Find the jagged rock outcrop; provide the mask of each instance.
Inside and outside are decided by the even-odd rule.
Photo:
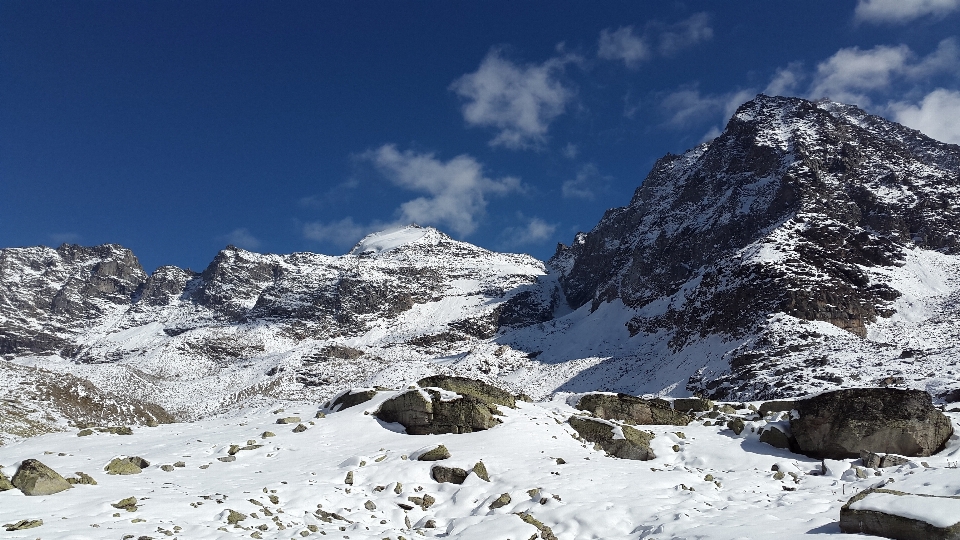
[[[794,407],[800,417],[790,419],[790,427],[796,448],[799,452],[812,457],[835,459],[856,458],[861,456],[861,451],[888,453],[906,456],[928,456],[940,450],[953,433],[951,420],[933,406],[931,396],[923,391],[886,388],[858,388],[835,391],[796,401]]]
[[[656,456],[650,446],[650,441],[655,437],[652,433],[635,429],[629,426],[616,424],[602,420],[578,416],[573,416],[568,419],[568,422],[584,440],[594,443],[604,450],[608,454],[618,458],[644,461],[654,459]]]

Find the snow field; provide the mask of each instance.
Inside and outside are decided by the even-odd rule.
[[[839,508],[857,491],[883,483],[902,491],[943,495],[960,494],[960,439],[956,435],[941,454],[893,469],[869,470],[866,480],[844,470],[857,460],[830,462],[830,470],[841,474],[822,475],[820,462],[760,443],[756,431],[766,420],[748,421],[741,436],[719,426],[637,426],[657,434],[651,445],[658,458],[645,462],[614,459],[576,440],[565,420],[575,411],[566,404],[571,395],[503,410],[502,424],[488,431],[458,435],[410,436],[368,414],[396,392],[382,392],[367,403],[312,420],[314,408],[290,403],[285,410],[249,409],[195,422],[136,429],[133,436],[101,434],[78,438],[74,433],[54,433],[0,447],[0,461],[9,477],[22,459],[37,458],[67,477],[80,470],[96,478],[98,486],[81,485],[51,496],[25,497],[17,489],[0,493],[0,524],[42,518],[42,527],[7,533],[6,538],[81,539],[151,536],[208,539],[249,538],[254,533],[265,538],[301,538],[307,536],[360,539],[435,537],[526,540],[538,531],[513,514],[526,511],[563,539],[698,539],[769,538],[772,530],[782,539],[802,538],[811,533],[838,534]],[[481,459],[492,477],[488,484],[471,473],[463,485],[437,484],[429,475],[432,464],[469,469]],[[152,464],[139,475],[107,476],[102,467],[119,455],[140,455]],[[420,462],[403,458],[442,442],[453,456],[440,462]],[[120,511],[109,505],[130,496],[139,498],[137,512]],[[263,447],[235,452],[236,461],[223,462],[232,444],[243,446],[251,440]],[[294,434],[294,425],[276,423],[277,417],[299,416],[308,429]],[[227,508],[246,515],[237,528],[227,523]],[[506,492],[512,502],[492,511],[490,503]],[[408,497],[435,497],[435,503],[423,509]],[[317,507],[344,518],[325,522]],[[165,473],[159,466],[179,461],[186,465]],[[789,473],[775,480],[773,466]],[[274,432],[276,437],[261,438],[264,431]],[[353,485],[344,483],[352,471]],[[398,503],[413,507],[405,512]]]

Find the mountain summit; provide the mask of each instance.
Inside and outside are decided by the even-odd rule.
[[[849,105],[760,95],[740,107],[719,137],[683,153],[660,159],[626,206],[609,210],[594,229],[563,245],[546,265],[526,255],[495,253],[451,238],[434,229],[414,225],[367,236],[346,255],[335,257],[306,253],[267,256],[227,246],[201,274],[167,265],[147,276],[132,252],[116,245],[0,249],[0,347],[1,391],[23,397],[32,413],[19,413],[31,426],[78,420],[82,395],[113,403],[117,418],[195,418],[258,400],[319,400],[353,385],[397,386],[439,372],[486,379],[540,399],[555,392],[603,390],[640,394],[704,395],[740,400],[805,394],[838,387],[882,385],[925,389],[937,395],[957,391],[960,329],[960,146],[944,144]],[[39,379],[68,381],[45,393],[24,392]]]

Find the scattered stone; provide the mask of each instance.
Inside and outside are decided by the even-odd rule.
[[[269,431],[265,431],[261,434],[261,438],[268,438],[277,436],[275,434],[275,433]]]
[[[910,518],[897,515],[885,511],[893,497],[905,497],[919,507],[929,503],[941,503],[955,500],[954,508],[960,509],[960,497],[940,497],[932,495],[913,494],[880,488],[866,490],[854,496],[841,508],[839,525],[843,533],[861,533],[902,540],[955,540],[960,538],[960,511],[948,512],[938,517],[939,521],[935,523],[930,523],[921,519]]]
[[[128,475],[141,473],[143,469],[149,467],[149,462],[138,456],[116,457],[103,469],[110,475]]]
[[[24,519],[13,524],[6,524],[4,529],[8,532],[11,532],[39,527],[43,525],[43,519],[32,520],[28,520]]]
[[[606,421],[576,416],[569,418],[568,422],[584,440],[595,443],[610,455],[624,459],[645,460],[655,459],[655,455],[649,444],[654,437],[652,433],[641,431],[625,425],[619,426]],[[614,428],[622,430],[623,438],[614,438]]]
[[[424,510],[426,510],[436,502],[435,498],[429,494],[425,494],[423,497],[413,496],[408,497],[408,501],[409,501],[420,507]]]
[[[785,449],[790,449],[791,445],[790,438],[777,427],[769,427],[762,431],[759,438],[760,441],[775,447]]]
[[[354,483],[354,475],[353,471],[349,471],[346,475],[344,483],[348,485],[353,485]]]
[[[470,395],[464,395],[455,399],[442,399],[439,390],[411,390],[398,395],[383,402],[375,414],[377,418],[385,422],[395,422],[405,426],[407,434],[418,435],[452,433],[467,433],[489,429],[499,424],[500,420],[494,417],[499,413],[496,407]]]
[[[424,523],[424,528],[436,528],[436,521],[433,519],[429,519]]]
[[[437,461],[451,458],[449,450],[442,443],[436,447],[419,455],[417,459],[419,461]]]
[[[90,476],[82,472],[75,472],[77,478],[70,477],[65,480],[72,485],[98,485],[97,481]]]
[[[717,410],[722,413],[733,415],[731,414],[736,414],[737,410],[737,409],[732,406],[728,404],[724,404],[720,406],[719,406]]]
[[[477,476],[477,477],[486,482],[490,482],[489,474],[483,462],[479,461],[473,466],[472,470]]]
[[[786,474],[782,471],[778,471],[773,475],[774,480],[783,480],[786,476]]]
[[[268,494],[268,499],[270,500],[271,504],[278,505],[280,501],[278,496],[274,494],[270,494],[269,496]]]
[[[237,460],[236,456],[230,455],[226,456],[225,456],[217,458],[219,460],[217,461],[226,462],[233,462]]]
[[[563,458],[556,458],[555,460],[557,465],[563,465],[567,463]]]
[[[624,421],[642,425],[687,425],[694,419],[690,416],[671,409],[669,402],[662,400],[647,400],[637,397],[620,393],[615,395],[598,393],[591,393],[582,397],[577,405],[578,409],[590,412],[603,419]]]
[[[205,469],[209,468],[209,464],[205,464],[198,467],[201,469]]]
[[[933,406],[931,396],[922,390],[907,390],[892,388],[858,388],[833,391],[797,401],[794,408],[799,412],[799,418],[791,418],[791,429],[799,452],[815,458],[843,459],[859,457],[860,450],[868,448],[872,451],[910,456],[929,456],[940,450],[953,433],[951,420]]]
[[[367,500],[364,505],[365,509],[369,511],[371,511],[376,510],[377,506],[376,505],[373,501],[369,500]]]
[[[469,396],[489,405],[500,405],[512,408],[516,407],[515,398],[511,393],[490,384],[474,379],[452,376],[438,375],[424,378],[418,381],[418,385],[423,388],[433,387],[439,388],[465,396]]]
[[[508,493],[502,493],[498,498],[491,502],[488,508],[492,510],[498,509],[510,504],[512,499]]]
[[[241,521],[245,520],[248,516],[244,514],[228,508],[228,512],[227,521],[229,525],[235,525]]]
[[[401,482],[396,482],[394,489],[394,494],[398,494],[402,493],[403,490],[403,486]]]
[[[335,411],[340,411],[369,401],[378,394],[376,389],[370,389],[365,388],[361,389],[355,389],[349,390],[343,393],[331,402],[329,409]]]
[[[743,431],[745,429],[745,425],[742,419],[738,418],[734,418],[726,423],[727,428],[733,431],[736,435],[740,435]]]
[[[87,428],[80,430],[77,434],[77,436],[82,437],[91,435],[95,432],[91,429]]]
[[[134,512],[138,510],[138,505],[137,507],[138,500],[132,496],[127,498],[123,499],[116,503],[110,504],[115,508],[127,511],[128,512]]]
[[[894,467],[907,464],[912,461],[905,457],[892,454],[879,454],[862,450],[860,452],[860,458],[864,466],[870,468],[881,468]]]
[[[714,407],[714,402],[707,399],[694,397],[692,398],[679,398],[673,401],[673,408],[678,411],[689,412],[704,412],[711,411]]]
[[[172,472],[174,469],[173,465],[165,464],[160,467],[161,469],[162,470],[166,472]]]
[[[465,480],[469,473],[465,470],[461,468],[451,467],[446,467],[438,465],[434,465],[431,469],[431,476],[437,483],[445,483],[462,484]]]
[[[301,422],[300,417],[292,416],[288,417],[278,418],[276,422],[278,424],[297,424]]]
[[[321,411],[317,411],[315,415],[315,419],[321,419],[326,417],[325,413]]]
[[[11,484],[20,490],[24,495],[33,496],[51,495],[71,488],[72,486],[59,474],[36,459],[28,459],[23,461],[11,480]]]
[[[292,431],[295,433],[301,433],[307,431],[308,428],[303,424],[301,423],[296,426]]]
[[[185,462],[181,461],[178,461],[173,464],[173,466],[178,468],[182,468],[186,466]]]

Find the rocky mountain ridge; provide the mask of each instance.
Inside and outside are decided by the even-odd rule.
[[[625,207],[609,210],[593,230],[579,235],[545,264],[528,256],[497,253],[454,240],[434,229],[412,226],[369,236],[340,258],[308,253],[263,255],[228,246],[200,274],[168,265],[147,276],[132,252],[116,245],[0,249],[0,351],[9,370],[43,369],[80,378],[130,410],[159,405],[175,419],[197,418],[241,404],[275,400],[323,399],[348,386],[375,385],[397,386],[439,372],[485,378],[540,399],[552,393],[603,390],[662,395],[702,394],[725,399],[758,399],[805,394],[833,388],[882,384],[945,393],[960,387],[960,150],[848,105],[760,95],[740,107],[720,136],[685,153],[661,158]],[[60,422],[80,420],[34,400],[34,409]],[[20,389],[11,382],[3,390],[20,397]]]

